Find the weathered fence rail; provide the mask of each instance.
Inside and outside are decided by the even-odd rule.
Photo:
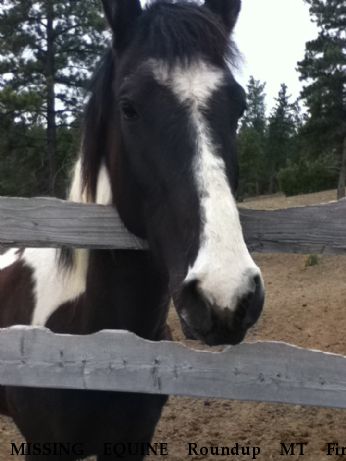
[[[8,246],[16,245],[30,247],[58,247],[64,245],[73,247],[106,249],[110,248],[139,250],[144,248],[146,244],[127,231],[114,208],[110,207],[91,204],[83,204],[48,198],[36,198],[32,199],[20,198],[0,198],[0,244]]]
[[[129,249],[145,249],[145,243],[126,231],[115,210],[111,207],[92,205],[86,205],[45,198],[33,199],[1,198],[0,203],[0,243],[9,246],[14,245],[35,247],[39,246],[50,247],[65,245],[75,247]],[[319,253],[332,254],[346,254],[346,199],[332,204],[270,211],[246,210],[241,208],[240,212],[246,241],[251,251],[269,252]]]
[[[191,350],[180,344],[164,342],[154,343],[138,338],[127,332],[102,332],[88,336],[55,335],[47,330],[27,327],[14,327],[0,331],[0,384],[14,386],[106,390],[154,393],[256,401],[276,402],[346,408],[346,357],[302,349],[282,343],[264,343],[244,344],[218,352]],[[105,248],[142,250],[146,244],[127,232],[113,208],[94,205],[84,205],[43,198],[35,199],[1,198],[0,203],[0,244],[7,246]],[[247,245],[254,251],[341,254],[346,254],[346,200],[325,205],[270,211],[240,210]]]
[[[276,402],[346,408],[346,357],[302,349],[282,343],[255,343],[229,347],[224,352],[211,352],[191,350],[180,344],[167,342],[155,343],[141,339],[130,333],[106,331],[87,336],[56,335],[45,329],[14,327],[0,332],[0,384],[20,386],[138,392],[256,401]]]
[[[271,253],[318,253],[338,255],[346,254],[346,200],[322,205],[292,208],[270,211],[241,209],[240,213],[246,241],[251,251]]]

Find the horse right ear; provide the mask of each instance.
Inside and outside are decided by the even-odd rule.
[[[122,51],[130,39],[132,35],[136,20],[142,12],[140,0],[102,0],[103,7],[105,15],[113,33],[113,40],[114,48],[118,51]]]
[[[238,17],[241,7],[241,0],[205,0],[205,6],[220,18],[226,28],[227,32],[231,33],[237,21]]]

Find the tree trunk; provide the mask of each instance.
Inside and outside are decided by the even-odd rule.
[[[273,194],[274,192],[274,174],[273,172],[270,176],[269,184],[269,188],[268,192],[269,194]]]
[[[346,135],[343,142],[341,157],[341,165],[339,175],[339,177],[337,195],[337,199],[345,198],[346,194],[346,189],[345,191],[346,183]]]
[[[47,0],[47,57],[46,74],[47,96],[47,150],[48,172],[48,190],[50,195],[55,195],[55,184],[56,162],[56,141],[55,96],[55,61],[54,38],[53,22],[54,14],[52,0]]]
[[[256,192],[256,196],[259,196],[260,194],[260,185],[258,180],[256,180],[256,186],[255,184]]]

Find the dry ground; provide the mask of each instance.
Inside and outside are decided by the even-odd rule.
[[[236,441],[242,445],[261,446],[261,455],[257,458],[262,461],[288,459],[279,452],[280,442],[307,442],[306,454],[303,459],[307,461],[319,461],[331,459],[341,460],[346,458],[342,456],[326,456],[325,449],[327,443],[338,442],[340,446],[346,446],[346,411],[293,406],[190,399],[186,398],[171,398],[165,409],[154,438],[156,442],[168,442],[169,448],[168,461],[179,461],[189,459],[226,461],[228,459],[246,460],[252,457],[198,456],[200,457],[187,456],[187,442],[195,442],[201,446],[218,445],[233,445]],[[262,269],[266,283],[267,293],[265,311],[259,323],[248,336],[248,340],[261,339],[284,341],[306,347],[346,354],[346,341],[344,330],[346,331],[346,257],[320,257],[318,265],[306,267],[307,256],[301,255],[255,255],[255,259]],[[287,199],[281,196],[275,196],[246,201],[241,205],[254,208],[267,209],[326,202],[334,199],[335,191],[325,193],[313,194]],[[19,441],[20,437],[11,422],[3,417],[0,421],[0,461],[16,460],[21,458],[9,457],[8,450],[10,441],[15,440]],[[172,310],[170,317],[170,321],[176,340],[182,337],[178,321]],[[289,456],[290,460],[301,459],[297,456]],[[151,457],[149,461],[154,461],[155,457]]]

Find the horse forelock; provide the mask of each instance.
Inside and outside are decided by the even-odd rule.
[[[226,61],[236,64],[238,53],[237,48],[216,16],[206,8],[202,8],[198,5],[184,1],[180,2],[168,2],[164,0],[149,3],[144,13],[142,20],[138,25],[138,34],[134,41],[134,46],[143,47],[143,42],[145,51],[150,57],[157,59],[163,59],[168,63],[176,64],[177,60],[187,63],[195,60],[197,56],[203,56],[215,64],[222,64]]]

